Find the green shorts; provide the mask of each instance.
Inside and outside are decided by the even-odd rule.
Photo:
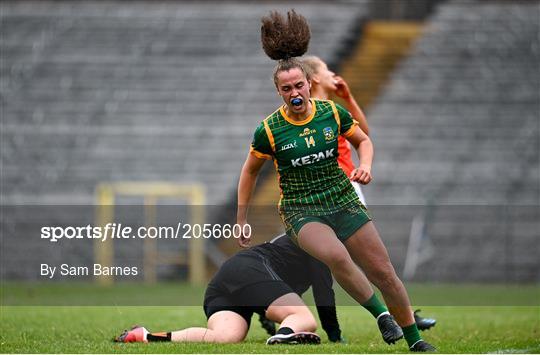
[[[372,220],[366,208],[360,204],[354,204],[344,208],[344,209],[334,213],[326,215],[317,215],[311,214],[307,211],[303,212],[299,211],[295,212],[281,212],[281,216],[286,228],[286,232],[293,241],[297,242],[298,234],[302,227],[306,224],[312,222],[316,222],[324,224],[330,227],[336,234],[339,240],[344,242],[366,223]]]

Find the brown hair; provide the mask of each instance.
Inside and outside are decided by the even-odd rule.
[[[296,13],[294,9],[288,12],[286,17],[276,11],[272,11],[269,16],[266,16],[261,19],[262,24],[261,29],[261,41],[264,52],[272,59],[278,61],[273,73],[274,82],[277,87],[277,76],[280,71],[288,71],[294,68],[299,68],[306,76],[309,80],[309,73],[304,67],[303,63],[295,58],[301,56],[307,51],[311,35],[307,21],[303,16]]]

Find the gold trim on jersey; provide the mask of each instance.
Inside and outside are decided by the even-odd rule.
[[[288,122],[294,125],[299,126],[304,125],[310,122],[314,117],[316,113],[317,109],[315,102],[315,100],[311,99],[310,100],[311,104],[312,102],[312,111],[310,115],[305,119],[301,121],[294,120],[292,119],[286,114],[285,109],[285,105],[281,106],[279,110],[281,114],[285,119]]]
[[[281,205],[281,202],[283,198],[283,191],[281,187],[281,176],[279,172],[279,168],[278,166],[277,159],[273,159],[273,161],[275,169],[277,176],[278,183],[278,187],[280,191],[280,198],[278,202],[278,210]]]
[[[339,113],[336,106],[334,102],[329,100],[328,102],[331,106],[332,110],[334,114],[334,117],[337,123],[338,127],[338,135],[341,130],[341,122],[340,118]]]
[[[266,133],[273,152],[276,153],[275,143],[274,138],[268,123],[268,118],[263,121],[263,122]]]
[[[270,155],[262,153],[256,150],[252,147],[250,147],[250,154],[251,154],[260,159],[271,160],[274,158]]]
[[[344,133],[343,132],[342,136],[347,137],[349,137],[353,135],[356,128],[359,128],[357,122],[353,121],[353,125]]]
[[[277,109],[270,115],[266,117],[263,121],[264,128],[271,146],[272,151],[276,154],[276,150],[274,137],[269,125],[268,120],[272,118],[280,109]],[[270,157],[273,161],[275,169],[277,175],[278,185],[280,192],[280,199],[278,203],[278,207],[279,206],[281,205],[281,201],[283,197],[283,192],[281,188],[280,179],[281,181],[281,176],[279,172],[279,169],[277,159],[274,157]]]

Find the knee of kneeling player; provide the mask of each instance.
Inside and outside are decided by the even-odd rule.
[[[315,332],[317,328],[317,323],[312,313],[308,310],[308,316],[310,317],[306,317],[306,327],[305,331],[311,332]]]

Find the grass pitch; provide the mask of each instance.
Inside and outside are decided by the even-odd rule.
[[[1,353],[407,353],[408,349],[404,340],[393,346],[388,346],[382,341],[374,319],[364,310],[357,306],[338,306],[338,315],[347,344],[333,344],[328,342],[324,331],[318,330],[324,342],[318,346],[265,346],[267,335],[260,327],[256,315],[252,320],[251,328],[245,343],[226,345],[167,343],[137,344],[116,344],[111,341],[113,337],[133,324],[142,324],[152,331],[173,330],[193,326],[204,326],[206,321],[201,306],[86,306],[12,305],[17,304],[31,304],[37,294],[55,294],[54,289],[66,285],[50,286],[28,286],[3,284],[0,335]],[[522,301],[513,306],[503,304],[486,306],[470,305],[454,305],[448,306],[432,305],[421,307],[424,315],[437,318],[438,322],[436,327],[422,334],[425,339],[435,345],[441,353],[540,353],[540,306],[530,301],[538,296],[538,287],[514,289],[522,295]],[[182,297],[181,292],[189,289],[192,295],[202,294],[203,290],[184,286],[157,285],[143,288],[142,297],[160,296],[160,289],[168,290],[177,297]],[[94,295],[85,291],[85,286],[69,285],[70,292],[64,290],[63,295],[67,300],[82,289],[90,299]],[[129,287],[122,287],[115,291],[116,296],[128,299],[133,290]],[[496,297],[497,287],[483,286],[484,297]],[[481,298],[479,287],[472,287],[476,297]],[[162,291],[159,303],[168,302]],[[455,292],[462,294],[467,291],[456,286]],[[416,286],[416,292],[422,293],[423,286]],[[425,287],[427,295],[434,291],[429,287]],[[84,296],[80,296],[79,304],[84,304]],[[345,296],[338,291],[338,301]]]

